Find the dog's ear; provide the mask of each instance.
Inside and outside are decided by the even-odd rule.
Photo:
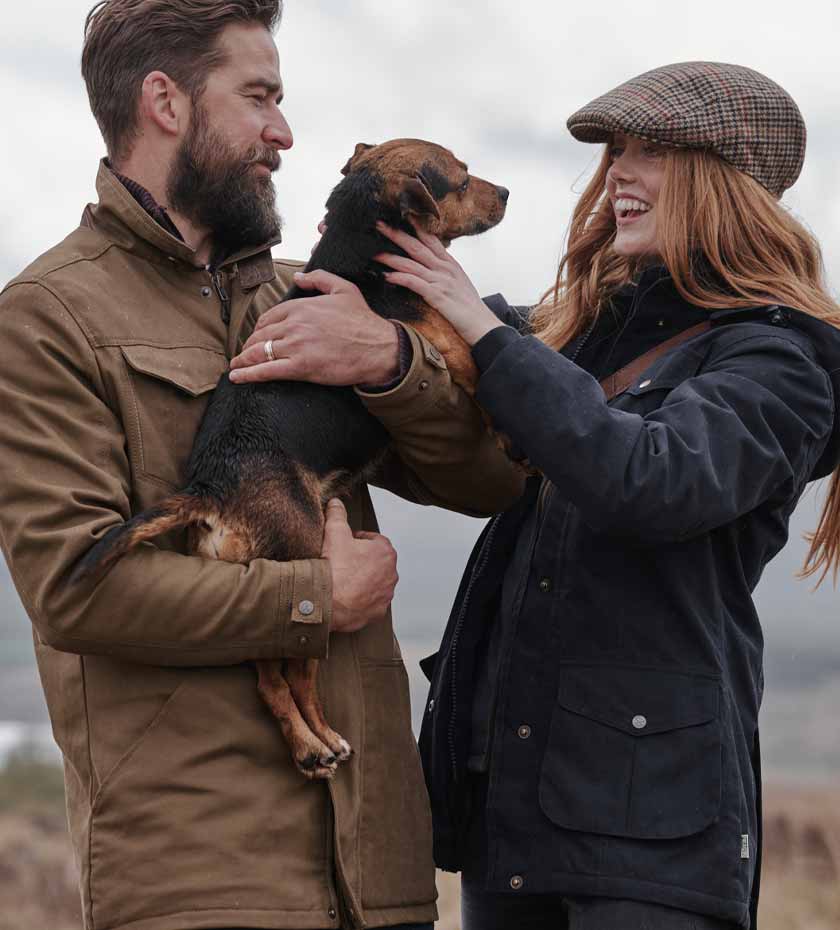
[[[434,216],[436,219],[440,219],[440,213],[434,197],[420,177],[412,177],[407,180],[402,189],[399,196],[399,205],[402,217],[406,217],[411,214]]]
[[[374,145],[363,143],[358,143],[355,148],[353,155],[349,158],[347,162],[341,170],[342,175],[346,176],[350,172],[352,164],[355,158],[361,154],[375,147]]]

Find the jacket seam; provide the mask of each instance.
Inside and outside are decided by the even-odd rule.
[[[89,256],[74,256],[55,266],[48,269],[36,276],[31,276],[24,278],[19,278],[9,283],[2,292],[23,285],[36,285],[47,286],[45,280],[49,276],[76,264],[96,261],[111,249],[116,247],[115,243],[106,241],[99,251]],[[97,236],[101,234],[96,232]]]

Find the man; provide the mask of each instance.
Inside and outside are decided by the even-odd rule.
[[[108,153],[97,174],[98,204],[86,208],[81,226],[12,281],[0,296],[0,331],[5,359],[0,381],[0,540],[18,590],[33,623],[36,654],[57,741],[64,755],[69,822],[79,869],[86,929],[428,927],[436,915],[429,812],[410,721],[406,678],[388,610],[396,579],[394,551],[377,529],[365,487],[347,503],[330,506],[322,559],[237,565],[186,556],[182,537],[138,548],[95,584],[69,582],[74,563],[110,527],[151,505],[183,483],[185,464],[209,393],[263,312],[277,305],[299,263],[271,261],[270,247],[280,240],[271,175],[293,138],[279,107],[282,89],[272,30],[280,19],[278,0],[166,0],[104,0],[88,16],[82,68]],[[406,497],[478,513],[506,507],[520,491],[519,478],[485,435],[481,418],[422,338],[406,328],[412,365],[397,385],[361,395],[392,433],[399,453],[383,472],[383,482]],[[295,770],[275,721],[258,697],[251,660],[326,656],[319,688],[330,720],[357,750],[329,784],[308,781]],[[305,352],[328,381],[385,385],[400,370],[395,325],[377,318],[347,285],[326,282],[336,295],[311,300],[324,336]],[[361,337],[370,351],[352,351]]]

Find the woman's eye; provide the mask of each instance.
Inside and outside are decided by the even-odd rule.
[[[654,143],[649,143],[644,146],[643,151],[646,156],[653,158],[661,157],[664,153],[663,147]]]
[[[612,160],[615,160],[620,157],[623,152],[623,147],[615,145],[610,147],[609,151],[609,155]]]

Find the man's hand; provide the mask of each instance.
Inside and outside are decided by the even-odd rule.
[[[294,282],[301,288],[320,291],[322,296],[290,300],[274,307],[261,316],[241,353],[232,360],[230,378],[235,383],[276,380],[294,380],[333,385],[384,384],[397,377],[399,370],[399,339],[395,324],[378,316],[370,309],[356,286],[333,274],[318,270],[306,274],[296,273]],[[266,342],[270,342],[274,361],[267,359]]]
[[[332,620],[331,631],[349,633],[359,630],[371,623],[385,619],[398,579],[396,568],[397,554],[386,536],[370,532],[352,532],[348,524],[346,510],[339,499],[331,499],[327,506],[322,556],[329,560],[332,574]]]

